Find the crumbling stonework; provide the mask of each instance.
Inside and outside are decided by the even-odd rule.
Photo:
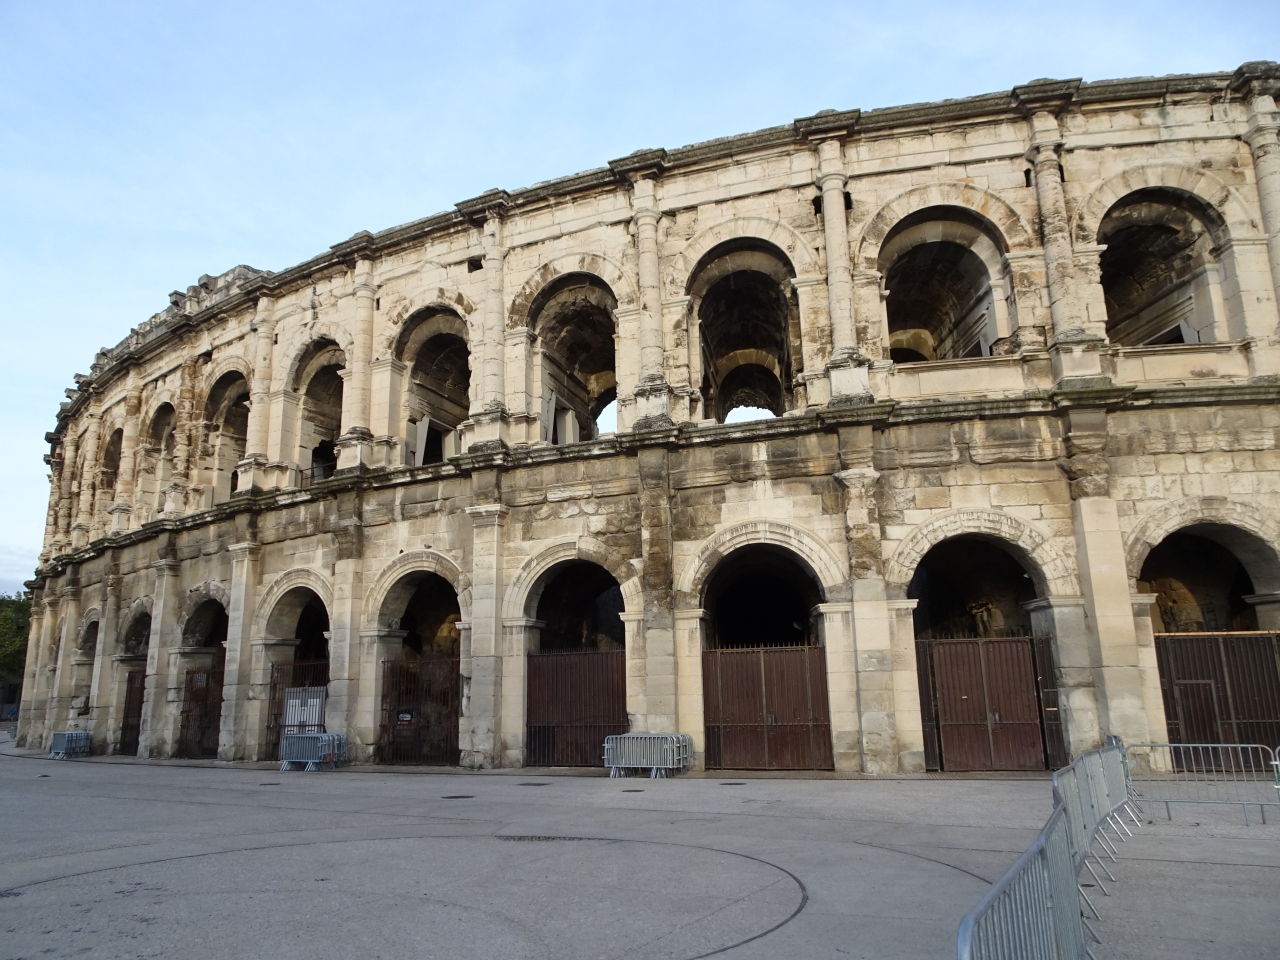
[[[820,598],[811,615],[826,653],[831,739],[837,769],[891,772],[925,766],[916,645],[920,561],[940,543],[975,537],[1012,555],[1030,578],[1024,616],[1038,636],[1051,636],[1068,749],[1079,753],[1110,733],[1138,742],[1163,739],[1165,720],[1152,644],[1151,595],[1138,590],[1144,558],[1169,534],[1192,529],[1225,545],[1248,571],[1260,627],[1280,630],[1280,160],[1277,64],[1249,63],[1232,73],[1102,82],[1038,81],[1001,94],[875,111],[826,112],[777,128],[673,150],[643,150],[601,168],[515,192],[493,190],[439,215],[335,244],[326,254],[275,274],[241,266],[188,288],[78,377],[50,435],[51,498],[38,576],[18,740],[35,748],[67,726],[91,730],[98,750],[120,750],[128,671],[146,669],[139,752],[159,757],[178,749],[186,671],[223,663],[219,757],[265,758],[272,665],[294,658],[304,601],[323,604],[330,681],[326,722],[369,758],[378,744],[383,662],[406,650],[405,598],[426,575],[447,580],[458,600],[448,630],[461,664],[461,761],[475,765],[518,765],[526,761],[526,657],[540,642],[539,600],[555,573],[578,561],[603,567],[620,588],[626,657],[626,711],[632,731],[689,731],[703,757],[707,582],[721,565],[749,547],[785,553],[809,575]],[[742,404],[770,409],[775,419],[725,425],[725,414]],[[225,643],[209,635],[211,602],[225,612]],[[992,629],[992,602],[971,604],[979,631]],[[601,433],[595,418],[616,402],[617,432]]]

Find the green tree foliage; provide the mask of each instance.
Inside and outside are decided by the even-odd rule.
[[[20,594],[7,596],[0,594],[0,677],[20,677],[24,671],[31,607],[31,601],[28,595]]]

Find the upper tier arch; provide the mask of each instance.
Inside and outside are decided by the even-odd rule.
[[[811,276],[819,273],[816,255],[810,245],[797,231],[778,221],[760,217],[744,216],[722,221],[695,234],[667,267],[664,296],[683,295],[687,293],[695,270],[705,254],[726,241],[744,239],[765,241],[784,252],[798,276]]]

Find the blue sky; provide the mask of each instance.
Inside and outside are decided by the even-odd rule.
[[[1280,59],[1280,20],[1272,3],[802,3],[466,3],[51,3],[0,0],[0,435],[0,590],[13,589],[30,574],[40,546],[48,491],[43,436],[74,373],[87,371],[95,351],[166,305],[168,292],[241,263],[278,271],[364,229],[377,230],[436,212],[494,186],[514,188],[604,164],[639,147],[671,147],[778,124],[827,108],[872,108],[1001,90],[1038,77],[1106,78],[1232,69],[1247,59]]]

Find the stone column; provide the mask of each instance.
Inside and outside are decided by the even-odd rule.
[[[30,749],[39,749],[43,744],[44,717],[47,706],[47,670],[59,603],[54,589],[47,587],[42,596],[39,591],[33,600],[28,639],[28,648],[20,706],[16,745]]]
[[[49,483],[49,497],[46,509],[46,520],[41,552],[38,557],[38,565],[42,566],[58,552],[58,514],[60,497],[62,472],[64,464],[59,454],[45,456],[45,461],[50,466]]]
[[[502,745],[501,766],[524,766],[526,761],[527,701],[527,674],[528,654],[540,650],[541,631],[546,623],[534,619],[521,617],[503,619],[500,626],[499,643],[501,684],[498,700],[498,719],[499,741]],[[478,705],[472,700],[473,711]]]
[[[1095,680],[1096,650],[1089,630],[1085,598],[1078,596],[1057,596],[1031,601],[1022,605],[1030,613],[1033,635],[1052,637],[1056,664],[1056,676],[1064,739],[1069,755],[1075,757],[1102,744],[1103,735],[1099,720]]]
[[[471,416],[476,425],[476,440],[480,442],[503,440],[502,423],[506,415],[505,390],[505,320],[503,272],[506,252],[502,242],[502,220],[492,212],[485,220],[482,231],[485,294],[483,303],[484,355],[482,371],[483,395],[483,413]]]
[[[670,471],[670,456],[667,448],[655,446],[637,450],[637,465],[640,477],[640,530],[643,561],[640,577],[643,624],[640,630],[644,647],[646,725],[648,732],[677,732],[677,693],[676,642],[673,618],[674,596],[674,548],[672,534]]]
[[[641,317],[640,306],[615,309],[614,313],[615,329],[614,337],[616,385],[618,405],[618,433],[628,432],[635,419],[635,392],[640,380],[640,360],[638,350],[633,346],[639,342]]]
[[[246,449],[244,458],[237,466],[239,494],[248,494],[265,489],[268,485],[266,466],[269,460],[269,437],[271,417],[271,401],[272,362],[275,334],[274,299],[264,296],[257,300],[252,325],[254,358],[250,391],[250,406],[246,437]]]
[[[394,468],[406,464],[406,450],[405,421],[402,415],[402,402],[407,365],[392,357],[381,357],[371,362],[371,376],[370,427],[374,440],[373,466]]]
[[[361,639],[361,612],[363,604],[363,551],[352,546],[344,547],[340,544],[339,557],[334,566],[334,591],[329,642],[330,678],[325,720],[327,732],[348,733],[358,724],[370,724],[370,718],[364,711],[372,707],[372,726],[376,727],[380,700],[373,704],[361,703],[358,695],[363,669]],[[352,539],[361,536],[357,530]]]
[[[180,719],[183,677],[175,678],[178,671],[177,658],[171,653],[177,646],[175,634],[178,614],[181,564],[175,559],[161,559],[150,564],[157,575],[152,594],[153,601],[151,627],[147,653],[147,672],[138,751],[139,757],[161,757],[171,755],[176,748]]]
[[[1139,671],[1141,676],[1142,694],[1150,735],[1153,742],[1163,742],[1167,740],[1167,724],[1158,666],[1151,613],[1151,609],[1157,598],[1157,594],[1132,594],[1131,600],[1135,629]]]
[[[198,457],[198,436],[192,437],[199,427],[194,414],[196,382],[198,378],[195,358],[186,359],[182,367],[179,392],[174,415],[174,450],[172,462],[172,479],[167,488],[164,513],[168,516],[182,515],[187,509],[187,497],[191,484],[191,469],[194,449]]]
[[[130,516],[134,508],[136,466],[141,410],[141,386],[136,368],[130,370],[125,405],[125,417],[123,425],[120,457],[115,486],[115,503],[109,508],[112,517],[111,532],[123,532],[131,528]]]
[[[888,772],[890,766],[896,769],[896,754],[891,760],[885,749],[885,729],[892,730],[892,706],[885,710],[886,672],[880,670],[875,650],[870,647],[878,638],[871,636],[857,638],[851,604],[847,601],[818,604],[815,612],[819,615],[827,669],[829,710],[834,764],[836,771]],[[873,728],[868,742],[862,722],[869,713]],[[867,667],[866,687],[867,703],[863,702],[863,665]],[[862,638],[869,644],[866,652],[860,647]]]
[[[1107,435],[1106,409],[1077,408],[1068,413],[1066,470],[1070,483],[1078,572],[1088,615],[1086,622],[1093,648],[1094,679],[1104,734],[1116,735],[1128,742],[1150,742],[1150,729],[1147,717],[1124,547],[1116,503],[1109,496],[1109,465],[1104,454]]]
[[[626,664],[626,706],[630,732],[660,732],[650,730],[648,726],[648,716],[646,678],[646,652],[644,630],[644,613],[639,611],[633,612],[624,611],[619,614],[624,626],[624,645]]]
[[[925,768],[924,737],[913,612],[918,603],[915,599],[887,600],[890,622],[891,644],[891,662],[895,721],[898,743],[899,770],[903,772],[923,772]]]
[[[228,545],[232,567],[229,600],[223,695],[218,754],[222,760],[241,760],[253,755],[248,752],[249,732],[246,726],[246,709],[251,681],[252,652],[250,632],[255,612],[260,546],[251,540]]]
[[[471,677],[463,677],[464,695],[470,706],[469,715],[460,720],[463,765],[479,767],[499,766],[508,762],[519,764],[523,758],[523,719],[503,716],[503,667],[502,620],[504,535],[509,509],[499,503],[486,503],[465,508],[473,523],[472,613],[471,618]]]
[[[371,395],[370,386],[373,343],[375,299],[377,287],[373,280],[373,265],[369,259],[361,259],[356,262],[354,285],[355,311],[355,325],[352,342],[352,356],[349,360],[344,386],[344,405],[349,411],[349,419],[343,425],[343,433],[336,445],[338,453],[338,471],[359,470],[368,467],[371,456],[370,403]]]
[[[805,392],[805,405],[809,407],[825,406],[831,398],[830,374],[827,368],[832,354],[829,332],[826,328],[827,304],[827,279],[819,275],[793,278],[791,284],[796,293],[801,336],[803,371],[797,378]],[[701,378],[701,370],[699,366],[699,383]]]
[[[676,727],[678,732],[692,735],[697,769],[704,769],[706,744],[702,658],[704,642],[704,623],[708,615],[701,607],[675,610],[674,621],[677,655],[677,706]]]
[[[74,565],[69,568],[60,592],[62,601],[59,613],[61,624],[59,641],[56,657],[52,664],[53,673],[46,711],[44,737],[46,744],[50,740],[52,733],[66,728],[72,694],[75,669],[72,662],[78,652],[81,590],[78,579],[78,570]]]
[[[1248,127],[1244,135],[1252,154],[1264,231],[1266,235],[1271,276],[1276,298],[1280,303],[1280,118],[1275,99],[1280,93],[1280,64],[1266,60],[1243,64],[1233,76],[1232,89],[1248,97]]]
[[[93,519],[94,497],[95,486],[93,478],[97,468],[101,419],[100,409],[95,401],[88,414],[85,435],[83,464],[80,477],[80,486],[77,516],[72,532],[72,546],[78,548],[87,544]]]
[[[349,738],[352,747],[358,750],[360,757],[367,762],[375,758],[381,730],[380,724],[383,684],[383,661],[402,659],[403,639],[408,635],[405,630],[379,629],[359,630],[359,677],[355,685],[359,692],[352,698],[355,702],[355,719],[350,728],[355,736]]]
[[[1041,219],[1047,280],[1050,296],[1050,311],[1055,335],[1084,328],[1074,295],[1073,256],[1068,217],[1061,175],[1059,154],[1063,144],[1057,119],[1050,111],[1037,111],[1031,117],[1032,142],[1026,157],[1033,166],[1035,188]]]
[[[72,498],[77,470],[78,442],[78,425],[71,421],[66,427],[63,444],[63,462],[61,473],[60,497],[57,528],[58,532],[55,544],[55,554],[61,554],[71,546],[71,527],[75,517],[76,504]]]
[[[827,366],[831,397],[838,402],[844,398],[863,398],[871,395],[867,360],[859,350],[854,329],[853,310],[853,290],[845,202],[845,188],[847,177],[844,168],[842,141],[828,138],[818,145],[819,169],[817,184],[822,191],[822,202],[827,281],[828,307],[831,342],[831,356]]]
[[[92,671],[89,696],[91,741],[96,752],[115,753],[112,741],[112,724],[113,710],[117,689],[114,658],[117,650],[122,579],[118,574],[108,574],[105,579],[105,601],[99,625],[96,653]]]
[[[248,660],[249,677],[247,695],[243,708],[245,735],[245,759],[275,761],[279,759],[276,743],[267,741],[272,674],[274,665],[294,662],[299,639],[295,638],[254,637],[249,642],[249,649],[247,653],[242,649],[240,658]],[[357,744],[348,742],[354,756],[359,756]]]

